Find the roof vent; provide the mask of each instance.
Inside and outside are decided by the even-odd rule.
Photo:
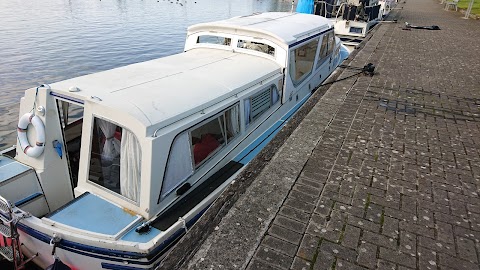
[[[69,92],[79,92],[80,90],[78,87],[74,86],[73,86],[69,88]]]

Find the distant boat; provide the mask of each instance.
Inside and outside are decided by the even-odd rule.
[[[243,168],[270,140],[342,61],[345,49],[334,35],[332,22],[319,16],[294,13],[264,13],[189,26],[183,53],[71,79],[27,90],[21,101],[17,146],[0,155],[0,232],[5,238],[0,254],[19,265],[31,259],[42,268],[55,264],[60,269],[155,269],[171,246],[185,233]]]
[[[322,16],[329,19],[334,23],[335,33],[342,41],[345,45],[354,47],[358,45],[373,27],[386,16],[395,4],[395,1],[391,0],[327,0],[323,1],[317,1],[310,6],[314,7],[314,14]],[[297,6],[297,12],[310,14],[313,12],[307,11],[304,12],[303,3],[299,11],[300,1]]]

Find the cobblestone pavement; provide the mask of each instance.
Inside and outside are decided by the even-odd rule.
[[[250,189],[235,205],[189,263],[189,269],[440,269],[479,269],[480,251],[480,21],[461,19],[462,14],[443,10],[440,4],[433,0],[408,0],[398,5],[405,8],[395,14],[399,24],[383,23],[351,62],[351,66],[362,66],[371,61],[378,67],[376,76],[352,78],[335,84],[306,117],[297,130],[307,129],[306,133],[294,133],[271,162],[262,173],[260,183],[253,183]],[[439,25],[441,30],[402,30],[405,21],[415,25]],[[312,133],[316,135],[302,144],[294,144]],[[262,201],[273,191],[276,195]],[[304,149],[311,152],[300,155]],[[342,76],[349,76],[348,69]]]

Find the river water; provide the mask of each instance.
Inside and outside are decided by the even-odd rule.
[[[273,11],[291,11],[291,0],[69,0],[0,0],[0,150],[15,143],[16,137],[14,132],[18,116],[18,103],[24,90],[45,83],[49,83],[130,64],[149,60],[181,52],[183,48],[187,27],[193,24],[260,12]]]

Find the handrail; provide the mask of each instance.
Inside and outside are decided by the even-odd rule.
[[[13,205],[6,199],[2,196],[0,196],[0,213],[4,215],[4,216],[8,216],[9,219],[12,219],[13,207]]]

